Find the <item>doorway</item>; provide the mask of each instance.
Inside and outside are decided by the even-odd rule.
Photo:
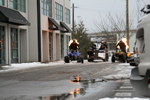
[[[0,64],[5,64],[5,37],[4,26],[0,26]]]
[[[14,28],[11,28],[11,63],[18,63],[18,29]]]

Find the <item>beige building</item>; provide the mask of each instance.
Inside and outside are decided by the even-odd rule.
[[[68,43],[71,36],[70,12],[70,0],[1,0],[0,3],[0,64],[8,64],[22,62],[28,62],[37,61],[42,62],[53,61],[63,59],[64,55],[65,55],[67,50],[68,50]]]

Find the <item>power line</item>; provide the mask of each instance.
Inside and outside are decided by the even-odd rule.
[[[76,9],[86,10],[90,11],[88,10],[96,11],[100,11],[109,12],[111,11],[105,10],[92,9],[84,8],[79,7]],[[115,11],[117,10],[113,11],[114,12],[123,12],[121,11]]]
[[[89,3],[91,4],[87,4],[79,5],[80,6],[94,6],[92,5],[96,6],[95,5],[108,4],[108,2],[103,3],[105,2],[101,3],[95,3],[93,4]],[[118,0],[121,2],[122,1],[126,1],[124,0]],[[98,0],[98,1],[99,1],[100,0]],[[116,0],[115,1],[116,3]],[[86,1],[86,3],[87,3],[87,2]]]
[[[116,0],[115,1],[110,11],[111,12],[116,2]]]

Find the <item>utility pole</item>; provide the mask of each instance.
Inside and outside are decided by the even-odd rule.
[[[72,33],[73,35],[74,31],[74,2],[72,5],[72,30],[73,28]]]
[[[126,0],[126,29],[127,39],[127,43],[129,46],[129,15],[128,4],[128,0]],[[129,48],[127,51],[129,52]]]
[[[140,12],[139,7],[139,0],[137,0],[137,23],[139,20],[139,10]]]

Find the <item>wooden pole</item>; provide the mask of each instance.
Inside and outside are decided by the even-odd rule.
[[[127,43],[129,46],[129,15],[128,4],[128,0],[126,0],[126,29],[127,39]],[[129,52],[129,48],[127,51]]]
[[[72,5],[72,30],[73,28],[72,33],[73,35],[74,31],[74,2]]]

